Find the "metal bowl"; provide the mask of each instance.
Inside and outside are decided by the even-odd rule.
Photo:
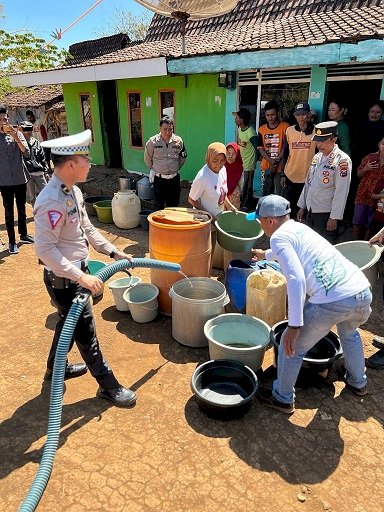
[[[248,410],[258,387],[258,381],[255,373],[248,367],[236,361],[228,360],[210,360],[198,366],[193,373],[191,380],[191,387],[192,391],[195,395],[199,408],[210,417],[226,420],[243,416]]]

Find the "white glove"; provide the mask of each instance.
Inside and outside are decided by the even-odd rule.
[[[149,175],[149,182],[152,183],[154,182],[155,175],[155,171],[152,169],[151,168]]]

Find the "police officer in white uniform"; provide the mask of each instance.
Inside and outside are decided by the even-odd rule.
[[[61,331],[74,297],[84,287],[94,293],[101,291],[103,284],[100,279],[89,274],[87,266],[90,243],[98,252],[108,255],[115,260],[130,258],[101,235],[91,223],[86,212],[81,191],[75,184],[86,180],[90,168],[89,147],[91,139],[91,131],[87,130],[81,133],[44,142],[41,146],[50,147],[54,169],[53,177],[37,198],[34,209],[36,254],[44,267],[44,280],[47,290],[59,313],[60,319],[57,323],[51,349],[48,358],[44,380],[51,380],[55,354]],[[119,406],[132,406],[136,401],[136,396],[133,391],[120,385],[107,363],[103,358],[97,337],[91,304],[89,300],[79,319],[74,332],[74,339],[86,364],[66,364],[65,379],[77,377],[87,372],[87,366],[99,385],[97,396],[107,399]]]
[[[180,176],[179,171],[184,164],[187,157],[186,149],[183,142],[182,138],[173,133],[173,120],[166,118],[160,119],[160,132],[148,140],[145,147],[144,156],[144,161],[150,170],[150,180],[153,184],[155,199],[155,210],[161,210],[165,207],[176,207],[179,205],[180,191]]]
[[[314,156],[307,175],[304,187],[298,202],[299,210],[296,218],[300,221],[304,220],[307,211],[306,220],[308,225],[331,243],[336,243],[338,234],[338,221],[342,221],[351,181],[352,163],[350,158],[347,154],[340,150],[336,143],[337,135],[337,122],[329,121],[315,125],[315,133],[311,140],[316,142],[318,153]]]

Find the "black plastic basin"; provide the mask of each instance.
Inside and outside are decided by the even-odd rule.
[[[254,372],[248,367],[236,361],[228,360],[211,360],[202,364],[196,368],[192,376],[191,383],[191,388],[195,396],[200,409],[210,417],[226,420],[242,416],[247,412],[258,387],[258,381]]]
[[[315,365],[329,366],[334,361],[342,356],[343,352],[339,337],[334,333],[330,331],[327,335],[318,342],[308,351],[304,357],[303,362],[306,366]],[[277,363],[278,348],[280,344],[281,337],[288,324],[287,320],[276,324],[272,327],[271,334],[275,352],[275,359]]]

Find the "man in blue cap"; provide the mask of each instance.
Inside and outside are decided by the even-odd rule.
[[[52,379],[54,360],[58,343],[65,319],[72,305],[74,298],[84,287],[95,294],[102,290],[103,282],[97,277],[88,273],[89,244],[100,253],[108,255],[115,260],[131,257],[119,250],[99,233],[91,223],[86,212],[81,191],[75,184],[86,180],[90,168],[89,147],[91,140],[91,130],[86,130],[81,133],[44,142],[41,146],[50,148],[54,167],[53,177],[37,197],[34,210],[35,228],[35,249],[40,262],[44,267],[44,282],[51,299],[57,308],[60,319],[57,324],[47,363],[47,370],[43,379],[48,381]],[[136,393],[120,384],[102,355],[96,333],[91,302],[88,301],[79,318],[73,335],[79,350],[86,364],[67,364],[64,378],[69,379],[83,375],[88,369],[99,384],[97,396],[109,400],[115,405],[123,407],[132,406],[136,401]]]
[[[288,305],[288,327],[283,333],[278,355],[277,378],[273,384],[273,389],[260,389],[259,398],[268,406],[290,415],[295,409],[295,384],[305,354],[336,325],[344,353],[346,373],[342,376],[347,388],[355,395],[362,396],[367,393],[364,354],[358,327],[367,321],[371,312],[370,305],[372,298],[370,283],[358,267],[348,260],[326,240],[306,225],[290,219],[290,203],[283,197],[276,195],[271,195],[260,198],[254,217],[260,220],[261,227],[270,239],[270,249],[266,251],[258,249],[253,250],[255,260],[266,259],[277,260],[287,281]]]

